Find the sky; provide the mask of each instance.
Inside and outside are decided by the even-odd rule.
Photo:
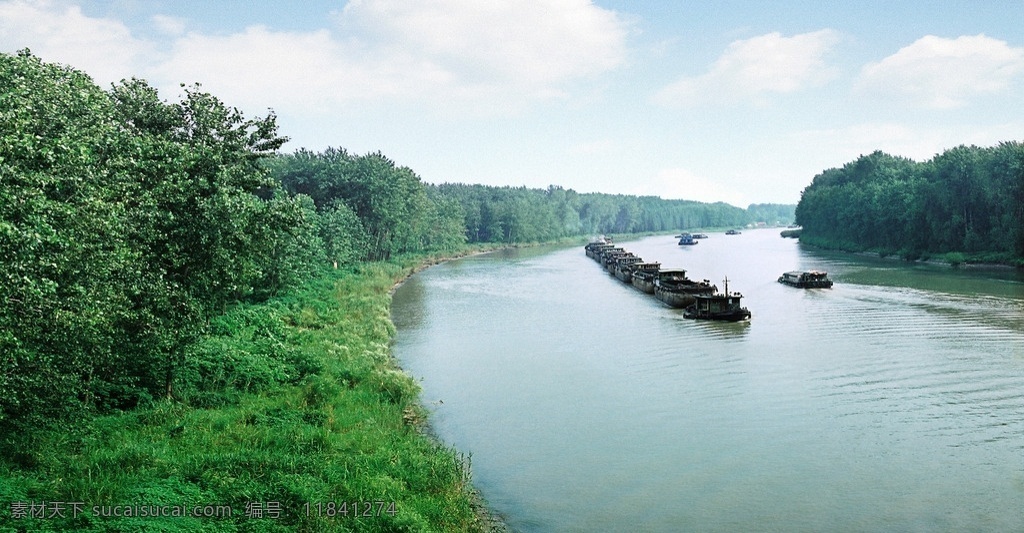
[[[745,208],[749,203],[795,203],[816,174],[877,150],[921,161],[958,145],[988,146],[1024,138],[1024,0],[797,1],[443,0],[305,0],[301,3],[255,0],[0,0],[0,52],[13,53],[26,47],[46,62],[67,64],[89,74],[101,88],[131,77],[146,79],[166,101],[179,102],[185,85],[196,84],[252,118],[275,113],[281,134],[291,138],[282,151],[336,147],[358,154],[378,151],[431,183],[457,182],[546,188],[553,184],[576,190],[728,203]]]

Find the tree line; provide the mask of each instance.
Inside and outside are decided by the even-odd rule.
[[[467,241],[472,242],[516,243],[547,241],[566,237],[587,236],[602,234],[676,231],[680,229],[743,226],[753,222],[786,223],[794,219],[794,205],[754,204],[745,210],[725,203],[707,203],[685,200],[668,200],[651,196],[634,196],[599,193],[581,193],[553,185],[545,189],[531,189],[524,187],[502,187],[448,183],[428,186],[437,196],[456,202],[462,208]]]
[[[796,210],[797,222],[803,226],[801,240],[814,244],[853,250],[874,250],[886,254],[900,254],[909,260],[943,253],[969,259],[1024,263],[1024,143],[1004,142],[994,147],[960,146],[946,151],[925,162],[918,162],[877,151],[837,168],[829,169],[816,176],[804,190]]]
[[[380,153],[353,155],[340,148],[330,148],[318,153],[303,149],[269,159],[268,168],[289,194],[310,196],[318,212],[334,221],[331,230],[320,235],[340,260],[382,260],[396,254],[457,249],[467,243],[523,244],[602,234],[674,231],[685,228],[742,226],[758,222],[787,224],[793,221],[795,205],[773,204],[752,204],[746,210],[727,204],[596,193],[581,193],[552,184],[547,189],[455,183],[425,184],[411,169],[400,167]]]
[[[730,205],[606,194],[583,194],[551,185],[547,190],[458,184],[428,185],[411,170],[378,153],[354,155],[341,148],[283,154],[278,151],[288,139],[280,134],[275,114],[250,119],[196,85],[185,88],[179,102],[167,102],[145,80],[127,79],[105,90],[74,68],[44,62],[26,50],[0,57],[0,302],[0,428],[14,428],[106,410],[128,408],[161,397],[186,397],[193,377],[203,372],[194,347],[214,318],[236,303],[261,301],[314,276],[319,269],[392,258],[399,255],[455,251],[470,243],[516,244],[609,233],[672,231],[689,227],[740,226],[757,216],[792,217],[793,206],[752,206],[747,211]]]

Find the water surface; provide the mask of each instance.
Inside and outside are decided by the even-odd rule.
[[[399,333],[393,350],[406,370],[422,382],[424,403],[433,411],[432,424],[441,439],[471,456],[474,480],[492,506],[520,531],[617,531],[1024,530],[1024,281],[1016,272],[961,270],[815,251],[778,236],[778,230],[757,230],[730,237],[716,232],[696,246],[679,247],[669,235],[621,243],[645,259],[687,269],[691,278],[707,279],[741,293],[754,318],[748,323],[696,322],[607,274],[577,246],[503,251],[450,262],[416,274],[396,292],[392,312]],[[837,284],[831,290],[800,290],[775,282],[784,270],[826,269]]]

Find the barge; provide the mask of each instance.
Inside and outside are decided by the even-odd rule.
[[[643,262],[643,259],[630,253],[629,254],[618,257],[614,264],[613,274],[617,278],[625,283],[631,283],[632,281],[635,269],[635,265]]]
[[[707,280],[698,282],[686,278],[686,269],[667,269],[659,271],[654,282],[654,296],[659,300],[674,308],[684,308],[694,303],[696,295],[712,295],[718,288]]]
[[[778,278],[778,282],[795,287],[802,288],[831,288],[834,282],[828,278],[827,272],[819,271],[791,271],[785,273]]]
[[[632,275],[632,285],[645,293],[654,295],[655,289],[655,284],[660,268],[660,263],[637,263],[633,265],[634,269]]]

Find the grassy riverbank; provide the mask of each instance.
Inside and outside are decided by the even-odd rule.
[[[799,238],[801,243],[825,249],[877,256],[883,258],[897,258],[907,261],[917,261],[948,265],[956,267],[965,266],[994,266],[1024,268],[1024,259],[1007,252],[959,252],[933,253],[906,249],[900,250],[875,248],[862,246],[856,243],[800,234]]]
[[[211,333],[190,350],[181,397],[63,427],[41,428],[23,434],[1,436],[4,453],[0,461],[0,530],[171,531],[327,531],[482,531],[493,527],[482,512],[472,487],[466,458],[428,437],[422,429],[426,414],[418,402],[418,385],[397,367],[388,349],[394,330],[389,318],[390,290],[402,279],[429,260],[418,258],[383,263],[370,263],[327,273],[291,294],[257,305],[239,305],[214,321]],[[230,517],[162,516],[108,516],[113,515],[220,513],[230,505]],[[27,518],[15,519],[23,507]]]

